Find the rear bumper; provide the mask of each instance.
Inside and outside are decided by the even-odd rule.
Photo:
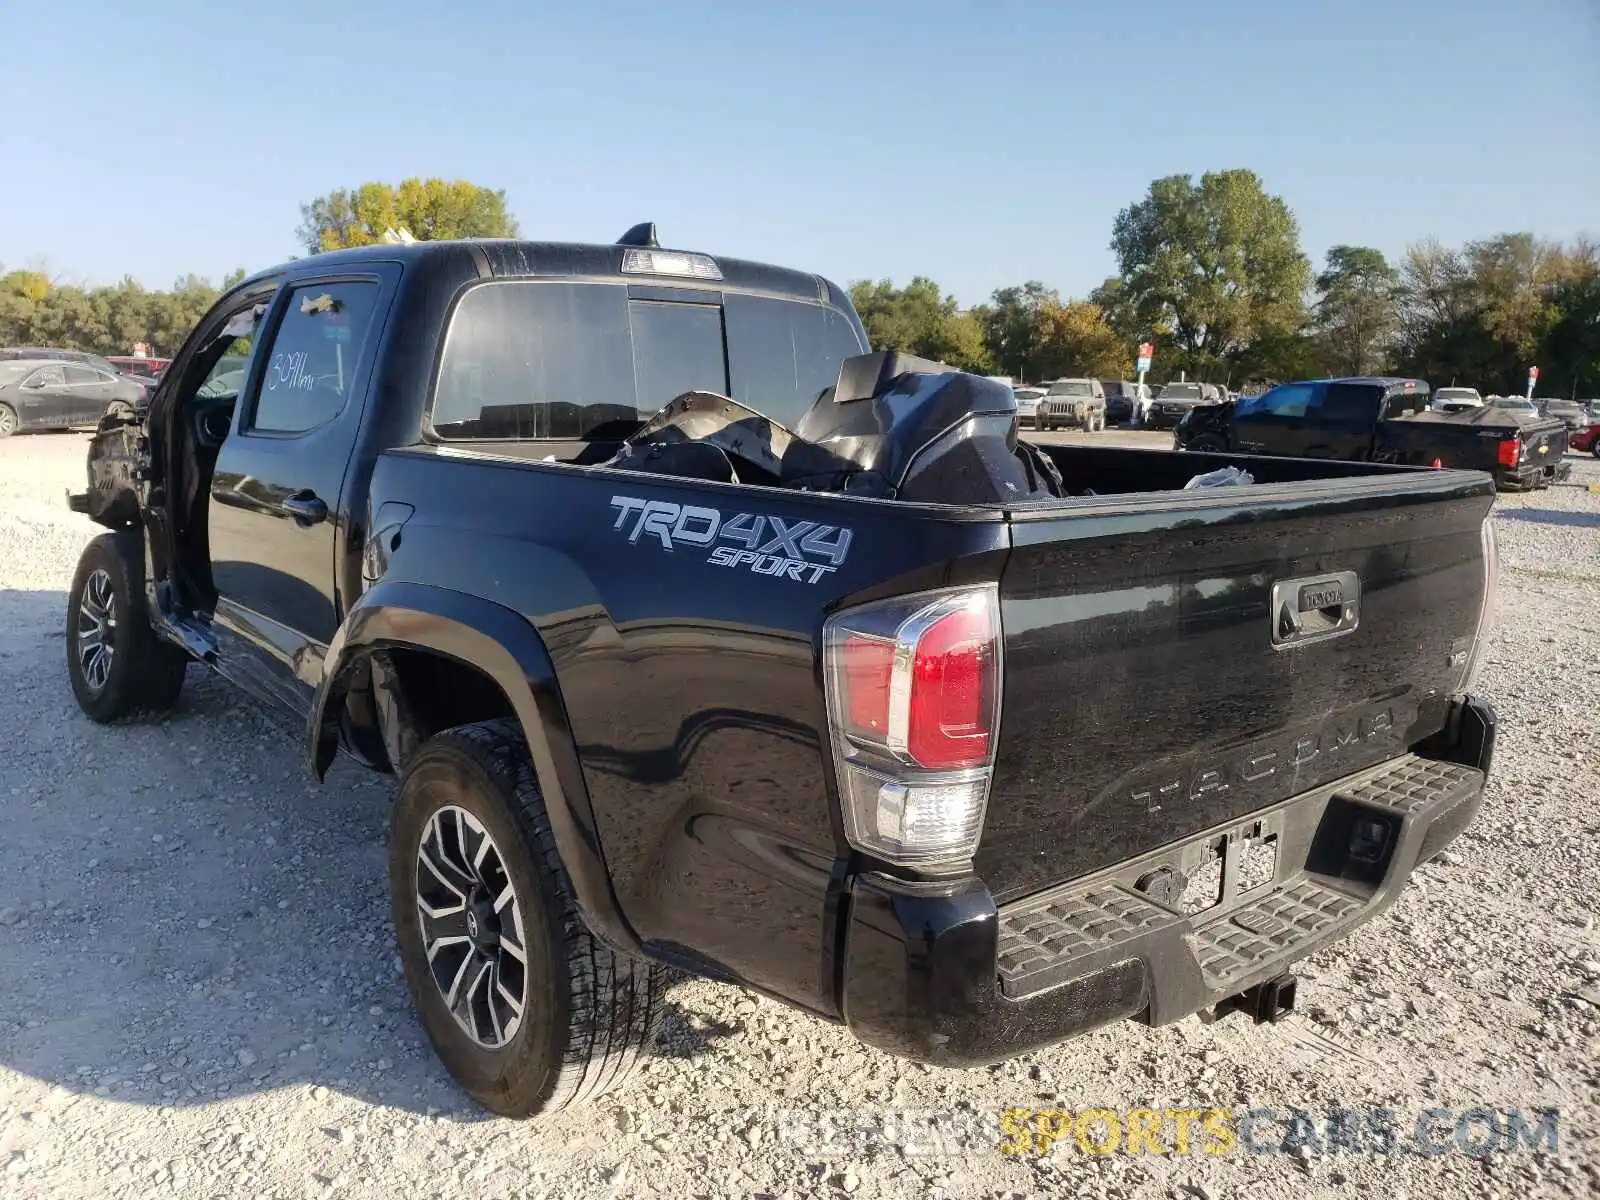
[[[1552,482],[1564,481],[1570,477],[1572,464],[1563,461],[1542,464],[1525,465],[1514,468],[1498,468],[1495,473],[1496,486],[1502,490],[1532,490],[1547,486]]]
[[[978,878],[922,886],[871,874],[854,880],[843,958],[842,1007],[848,1026],[865,1042],[908,1058],[949,1065],[974,1065],[998,1061],[1129,1016],[1164,1025],[1280,975],[1289,965],[1353,929],[1391,904],[1416,866],[1441,851],[1477,813],[1492,760],[1496,719],[1488,704],[1469,699],[1456,706],[1448,731],[1407,755],[1104,872],[999,908]],[[1204,874],[1195,864],[1214,855],[1221,901],[1188,916],[1179,900],[1160,902],[1146,888],[1165,871]],[[1276,839],[1276,873],[1259,881],[1247,878],[1243,849]]]

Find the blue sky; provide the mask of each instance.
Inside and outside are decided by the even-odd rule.
[[[264,267],[295,253],[299,202],[344,184],[436,173],[505,189],[526,237],[605,241],[640,219],[655,219],[667,244],[786,263],[837,278],[932,276],[967,304],[1029,277],[1081,296],[1115,268],[1107,245],[1114,216],[1160,175],[1248,165],[1294,208],[1313,260],[1337,242],[1374,245],[1393,255],[1426,234],[1453,243],[1512,229],[1560,237],[1600,228],[1600,4],[1595,0],[1158,0],[949,3],[585,3],[275,3],[239,10],[171,1],[19,0],[2,13],[0,265],[39,263],[68,279],[107,283],[127,274],[161,287],[181,273]]]

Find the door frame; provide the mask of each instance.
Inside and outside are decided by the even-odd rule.
[[[376,364],[392,314],[402,272],[399,262],[380,261],[337,269],[308,262],[306,270],[278,277],[276,292],[260,324],[243,386],[218,458],[219,466],[230,442],[248,440],[254,453],[291,461],[304,440],[338,422],[346,422],[351,433],[336,491],[325,498],[333,541],[326,565],[329,581],[336,581],[337,564],[352,526],[345,493],[355,451],[371,400]],[[379,291],[361,356],[352,368],[355,383],[342,408],[326,421],[310,429],[292,432],[250,430],[275,342],[294,296],[307,288],[353,282],[377,284]],[[217,647],[215,669],[240,687],[302,718],[309,713],[313,696],[322,679],[327,643],[306,630],[297,630],[219,592],[212,617]],[[334,623],[344,620],[335,586]]]

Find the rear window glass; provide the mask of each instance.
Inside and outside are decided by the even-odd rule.
[[[852,325],[843,314],[821,305],[759,297],[728,295],[725,306],[729,363],[734,398],[791,428],[824,391],[837,383],[840,364],[846,359],[866,352]]]
[[[463,298],[453,318],[437,382],[431,417],[433,432],[445,439],[546,440],[621,438],[675,397],[693,389],[728,394],[784,424],[792,424],[837,379],[840,362],[864,350],[850,322],[840,312],[804,302],[728,294],[722,304],[629,299],[625,285],[531,281],[479,285]]]

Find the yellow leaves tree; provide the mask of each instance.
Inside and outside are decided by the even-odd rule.
[[[1108,324],[1100,307],[1088,301],[1069,301],[1063,304],[1050,300],[1040,305],[1035,313],[1033,328],[1033,360],[1040,379],[1047,380],[1065,377],[1124,378],[1132,368],[1134,352]]]
[[[508,213],[504,191],[485,188],[464,180],[409,178],[396,185],[371,181],[350,189],[338,189],[301,206],[302,222],[297,236],[310,254],[382,242],[387,230],[404,230],[420,241],[470,237],[516,237],[519,231],[515,219]]]

